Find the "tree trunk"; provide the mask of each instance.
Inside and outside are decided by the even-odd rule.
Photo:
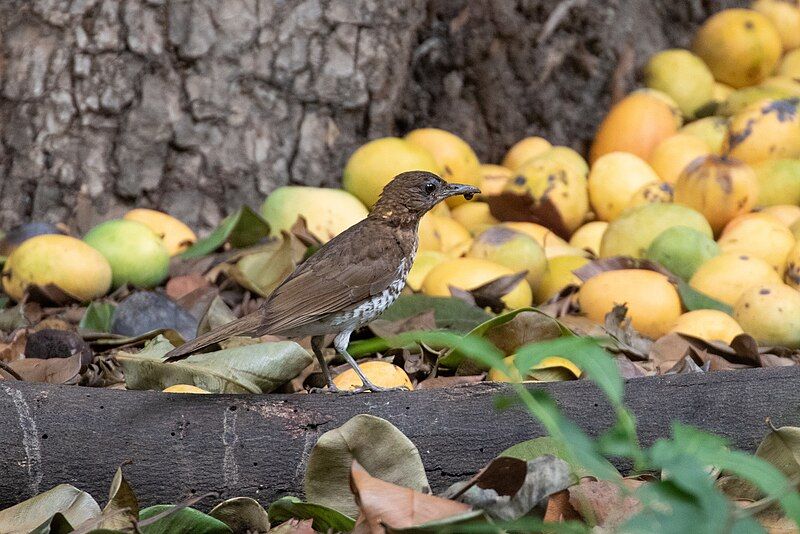
[[[0,83],[0,228],[32,219],[69,222],[80,231],[102,219],[114,217],[134,205],[162,208],[201,230],[215,225],[224,214],[243,204],[257,205],[270,190],[282,184],[337,185],[346,159],[360,143],[379,136],[400,135],[419,125],[450,129],[470,142],[484,161],[496,161],[510,144],[526,135],[537,134],[584,151],[611,98],[633,87],[638,66],[656,49],[687,44],[698,23],[717,9],[745,3],[739,0],[285,0],[6,0],[0,4]]]

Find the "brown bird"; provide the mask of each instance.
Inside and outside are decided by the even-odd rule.
[[[269,334],[290,337],[312,336],[311,344],[330,391],[337,391],[322,353],[324,335],[335,334],[334,347],[359,376],[363,385],[359,390],[379,391],[385,389],[374,385],[364,374],[347,350],[351,333],[376,318],[396,300],[404,286],[417,249],[419,222],[422,216],[437,204],[449,197],[462,195],[468,199],[480,192],[478,188],[468,185],[450,184],[434,174],[422,171],[401,173],[385,186],[379,199],[367,217],[329,241],[303,263],[274,291],[257,311],[213,330],[170,351],[166,356],[166,361],[178,361],[197,351],[235,336],[247,335],[260,336]]]

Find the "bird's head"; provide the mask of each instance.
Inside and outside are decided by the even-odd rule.
[[[373,215],[384,219],[397,218],[411,218],[418,219],[440,202],[450,197],[463,195],[468,201],[474,195],[481,192],[478,188],[470,185],[451,183],[447,182],[435,174],[425,171],[408,171],[398,175],[389,182],[384,188],[372,211]]]

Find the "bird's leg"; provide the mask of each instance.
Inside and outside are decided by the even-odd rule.
[[[355,360],[347,351],[351,331],[345,331],[338,334],[334,340],[334,346],[336,350],[354,370],[362,382],[362,386],[354,390],[350,393],[358,393],[366,391],[380,392],[381,391],[389,391],[406,388],[387,388],[374,385],[365,375]]]
[[[311,343],[312,349],[318,361],[329,390],[331,392],[337,392],[338,389],[333,382],[327,363],[325,360],[322,345],[324,342],[324,336],[313,336],[311,339]]]

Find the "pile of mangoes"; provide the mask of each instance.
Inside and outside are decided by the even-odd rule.
[[[570,285],[582,286],[573,297],[582,314],[600,323],[615,304],[626,304],[633,327],[653,339],[672,331],[728,342],[744,330],[762,344],[800,347],[800,27],[800,7],[781,0],[757,0],[750,9],[729,9],[712,16],[698,31],[690,50],[674,49],[658,53],[648,61],[643,73],[645,86],[615,103],[600,125],[586,158],[571,148],[553,145],[541,137],[528,137],[513,145],[499,164],[482,163],[468,144],[453,133],[434,128],[415,129],[402,138],[388,137],[367,142],[352,154],[343,171],[343,190],[290,186],[278,188],[264,202],[261,213],[275,235],[292,227],[302,214],[309,230],[323,243],[365,217],[389,179],[406,170],[430,170],[450,181],[477,185],[483,192],[476,203],[453,197],[422,218],[418,252],[407,283],[411,290],[434,296],[450,296],[451,287],[469,291],[501,277],[525,271],[525,278],[501,298],[510,309],[545,303]],[[19,300],[29,284],[53,284],[82,301],[94,299],[123,284],[153,288],[167,278],[169,259],[197,240],[193,232],[181,222],[161,212],[139,209],[92,229],[82,240],[61,235],[42,235],[25,241],[7,258],[3,286],[7,294]],[[572,272],[598,258],[623,256],[654,261],[699,292],[716,301],[715,309],[687,310],[672,278],[650,269],[628,269],[604,271],[583,282]],[[527,199],[532,215],[546,206],[554,225],[532,216],[527,222],[501,220],[503,198]]]

